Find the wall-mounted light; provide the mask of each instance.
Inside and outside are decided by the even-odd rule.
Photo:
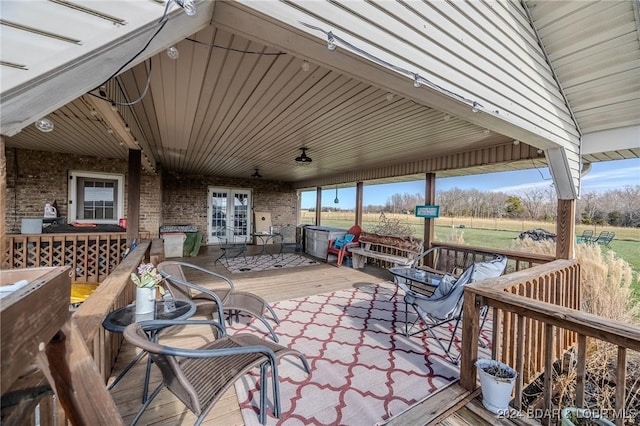
[[[46,133],[50,132],[54,129],[54,125],[53,122],[46,118],[41,118],[34,123],[35,127],[42,132]]]
[[[306,155],[306,151],[308,148],[303,147],[299,149],[303,152],[299,156],[295,158],[296,163],[302,165],[310,164],[312,161],[312,159]]]

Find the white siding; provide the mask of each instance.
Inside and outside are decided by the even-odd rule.
[[[279,39],[276,32],[259,26],[245,31],[256,37],[369,82],[394,90],[432,107],[455,114],[469,121],[544,149],[562,148],[566,153],[564,169],[555,176],[569,176],[569,193],[558,194],[560,198],[575,198],[579,181],[579,135],[520,2],[471,1],[467,2],[408,2],[314,1],[302,2],[246,1],[239,4],[221,3],[214,14],[214,20],[241,31],[243,24],[237,17],[243,13],[268,16],[265,20],[277,27],[283,23],[303,36],[326,44],[326,35],[302,24],[314,25],[334,34],[363,50],[366,54],[357,53],[338,43],[338,49],[328,55],[304,49],[295,35]],[[403,86],[393,82],[393,77],[380,78],[366,66],[351,66],[344,55],[371,63],[372,55],[393,65],[416,73],[433,83],[414,91],[409,74]],[[229,17],[227,8],[243,9],[233,22],[225,22],[222,17]],[[480,114],[472,114],[470,104],[474,101],[482,106]]]

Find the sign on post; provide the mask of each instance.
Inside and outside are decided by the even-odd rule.
[[[415,211],[415,217],[429,218],[431,219],[439,217],[439,210],[440,206],[426,205],[422,206],[416,206]]]

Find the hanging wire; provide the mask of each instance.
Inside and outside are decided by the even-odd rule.
[[[418,73],[413,72],[407,69],[393,64],[377,57],[341,38],[331,31],[326,31],[319,27],[301,21],[297,21],[302,25],[313,30],[319,31],[323,33],[329,38],[340,43],[342,45],[352,51],[357,53],[378,64],[405,75],[412,79],[415,87],[419,87],[419,83],[423,83],[441,92],[456,98],[464,102],[477,108],[483,108],[481,104],[466,97],[445,88],[423,77]]]
[[[212,48],[216,48],[242,53],[249,54],[253,54],[267,56],[275,56],[286,55],[286,52],[265,52],[244,50],[233,48],[218,45],[204,42],[199,40],[193,39],[188,37],[184,40],[186,40]]]

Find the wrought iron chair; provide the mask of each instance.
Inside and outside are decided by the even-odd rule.
[[[464,286],[477,281],[500,276],[505,270],[507,263],[507,257],[498,254],[493,260],[474,263],[469,267],[457,278],[449,274],[444,275],[432,295],[426,296],[411,289],[405,284],[399,282],[398,286],[404,290],[405,294],[404,300],[407,306],[411,306],[417,314],[415,321],[410,325],[407,317],[405,326],[405,333],[407,337],[425,331],[432,337],[444,352],[446,357],[455,365],[459,362],[460,354],[453,358],[451,351],[462,316],[462,311]],[[441,338],[436,335],[433,328],[456,321],[446,348],[442,343]],[[479,330],[483,328],[488,310],[485,307],[482,311],[482,323]],[[419,320],[426,326],[422,329],[411,332]]]
[[[344,257],[350,257],[351,253],[348,250],[349,247],[354,247],[359,245],[359,238],[362,231],[359,225],[354,225],[348,230],[343,238],[333,239],[329,240],[327,248],[327,254],[324,262],[328,262],[329,255],[337,255],[337,260],[336,267],[341,267]]]
[[[234,228],[220,228],[215,235],[219,241],[219,248],[221,252],[220,256],[214,261],[216,262],[221,261],[223,258],[228,268],[229,266],[229,258],[235,258],[241,255],[244,259],[245,263],[247,263],[246,255],[247,243],[246,239],[242,237],[238,238]]]
[[[157,270],[166,280],[166,287],[176,299],[187,299],[193,301],[200,312],[212,316],[218,311],[220,315],[219,306],[215,298],[221,299],[222,310],[228,314],[227,318],[230,324],[234,316],[238,317],[238,312],[246,313],[262,322],[275,342],[280,341],[265,316],[267,311],[275,323],[279,324],[279,319],[273,309],[266,300],[250,292],[237,291],[233,283],[229,278],[190,263],[175,261],[164,261],[157,266]],[[193,273],[200,273],[205,275],[207,283],[224,284],[223,288],[208,289],[190,282],[187,278],[185,270],[189,270]]]
[[[277,360],[290,354],[299,357],[306,372],[310,373],[309,365],[303,354],[296,350],[270,342],[252,334],[225,335],[224,324],[206,320],[155,320],[132,324],[126,327],[123,334],[127,341],[147,352],[161,371],[163,380],[141,407],[131,424],[135,425],[150,404],[162,389],[166,387],[198,417],[195,424],[199,425],[224,393],[240,378],[255,368],[260,367],[260,403],[259,419],[261,424],[266,424],[267,417],[266,408],[269,368],[271,373],[273,400],[273,415],[278,419],[281,413]],[[208,325],[212,327],[216,339],[196,349],[168,346],[157,342],[149,336],[161,330],[174,326],[186,327]]]
[[[297,240],[296,235],[296,227],[292,225],[288,224],[280,228],[279,236],[277,241],[280,245],[280,249],[279,256],[284,259],[284,252],[292,252],[296,253],[301,251],[301,248]]]

